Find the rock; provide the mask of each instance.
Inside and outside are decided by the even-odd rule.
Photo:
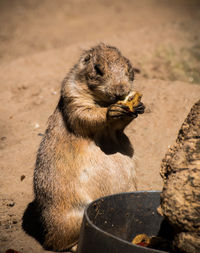
[[[16,206],[15,205],[15,202],[14,201],[10,201],[7,205],[7,206],[12,207]]]
[[[182,252],[189,253],[199,253],[200,251],[200,241],[199,234],[187,232],[182,232],[177,234],[174,239],[174,243],[175,253],[177,249],[178,250]]]
[[[161,175],[164,181],[163,190],[161,196],[161,205],[159,209],[162,214],[173,226],[175,230],[175,235],[173,243],[175,248],[178,248],[181,252],[194,253],[200,252],[200,100],[196,103],[195,103],[183,124],[179,132],[175,145],[170,148],[169,149],[162,162],[161,169]]]
[[[24,180],[26,176],[25,175],[21,175],[20,180],[23,181]]]

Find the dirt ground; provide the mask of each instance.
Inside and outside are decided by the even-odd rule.
[[[32,182],[35,159],[37,150],[46,126],[47,119],[53,111],[58,101],[61,81],[69,70],[77,60],[82,50],[97,44],[101,41],[118,47],[131,61],[134,66],[142,71],[136,76],[135,88],[143,93],[143,100],[147,108],[145,114],[137,118],[126,130],[128,135],[132,141],[138,161],[138,190],[162,190],[162,181],[159,174],[161,161],[168,147],[174,143],[179,129],[194,102],[200,97],[200,2],[196,0],[162,0],[123,0],[59,0],[55,1],[23,0],[0,0],[0,7],[0,160],[0,252],[4,253],[7,249],[14,249],[20,253],[24,252],[45,252],[36,240],[25,234],[21,227],[21,222],[24,211],[33,198]]]

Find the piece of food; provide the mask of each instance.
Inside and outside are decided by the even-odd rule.
[[[161,237],[155,236],[149,236],[145,234],[137,234],[132,241],[133,244],[141,246],[155,249],[164,250],[170,251],[171,250],[171,246],[169,241],[166,239]]]
[[[131,112],[134,112],[134,108],[138,106],[141,101],[142,95],[142,94],[136,91],[132,91],[134,92],[129,93],[123,101],[118,101],[118,104],[121,104],[127,106]]]
[[[150,242],[150,238],[145,234],[138,234],[137,237],[136,235],[132,241],[133,244],[139,245],[145,247],[147,247],[148,246]]]

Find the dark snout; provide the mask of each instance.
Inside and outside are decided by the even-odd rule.
[[[119,84],[115,86],[114,94],[116,99],[116,101],[125,99],[126,96],[130,93],[131,89],[129,85],[127,84]]]

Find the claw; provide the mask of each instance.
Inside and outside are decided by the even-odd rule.
[[[143,103],[141,101],[137,106],[132,109],[134,109],[134,113],[141,114],[143,114],[145,110],[145,107]]]

